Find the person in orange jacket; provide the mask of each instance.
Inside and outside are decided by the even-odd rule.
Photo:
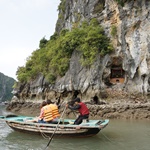
[[[51,100],[47,100],[47,107],[51,109],[52,116],[53,120],[52,118],[51,123],[57,123],[60,116],[59,109],[58,111],[58,106],[57,105],[52,103]]]
[[[47,105],[46,101],[43,101],[40,106],[41,112],[40,110],[40,114],[37,118],[37,122],[41,123],[45,123],[43,119],[44,119],[44,108],[43,107]],[[35,120],[36,120],[36,119],[35,118]]]

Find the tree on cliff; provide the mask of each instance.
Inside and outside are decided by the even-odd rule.
[[[89,23],[85,21],[83,21],[82,25],[79,27],[75,27],[70,31],[64,29],[58,34],[54,33],[54,34],[50,39],[48,42],[44,37],[40,42],[39,49],[34,51],[31,56],[27,59],[26,65],[23,67],[19,67],[16,74],[19,81],[24,82],[25,82],[35,78],[39,73],[41,73],[48,79],[50,83],[54,83],[55,79],[59,76],[64,76],[69,67],[69,62],[72,54],[74,50],[78,50],[81,54],[81,61],[82,65],[87,65],[89,66],[93,64],[97,55],[99,55],[103,56],[113,51],[113,47],[109,39],[105,34],[103,29],[98,23],[97,19],[92,19]]]

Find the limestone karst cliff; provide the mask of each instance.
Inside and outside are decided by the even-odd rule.
[[[13,96],[13,94],[11,93],[13,89],[13,84],[14,86],[15,80],[12,78],[7,76],[2,73],[0,73],[0,102],[10,101]]]
[[[99,99],[104,98],[121,98],[139,96],[148,96],[150,92],[150,56],[149,58],[150,50],[150,43],[149,45],[150,37],[150,1],[146,0],[137,0],[125,1],[123,6],[119,5],[116,0],[62,0],[59,9],[59,15],[58,20],[56,26],[56,32],[60,32],[62,29],[67,29],[71,30],[75,25],[80,27],[80,23],[85,20],[89,21],[93,18],[97,18],[100,25],[103,26],[106,35],[110,38],[115,50],[112,54],[102,57],[98,55],[95,62],[90,68],[84,67],[80,64],[80,53],[75,50],[72,55],[70,61],[69,69],[63,77],[57,79],[54,84],[50,84],[41,73],[38,75],[35,80],[33,80],[28,83],[18,83],[17,87],[14,90],[15,94],[18,98],[22,100],[33,99],[45,99],[49,98],[55,100],[59,98],[64,99],[70,99],[75,96],[80,95],[83,100],[89,100],[96,95]]]

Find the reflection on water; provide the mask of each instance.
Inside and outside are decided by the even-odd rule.
[[[83,138],[54,138],[51,143],[47,150],[79,150],[77,149],[84,150],[149,150],[150,144],[150,121],[139,121],[110,120],[110,122],[108,126],[102,131],[100,133],[93,137]],[[26,133],[22,133],[14,131],[8,127],[4,121],[0,121],[0,150],[44,150],[48,142],[48,139],[45,139],[41,136],[35,135],[31,135]],[[3,115],[5,111],[1,109],[0,110],[1,115]]]

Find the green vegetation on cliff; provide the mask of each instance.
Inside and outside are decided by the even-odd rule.
[[[44,38],[40,41],[39,48],[39,49],[33,52],[31,56],[27,59],[26,65],[22,67],[19,67],[17,71],[17,77],[20,82],[25,82],[30,80],[34,78],[38,73],[42,73],[48,79],[50,83],[54,83],[55,79],[60,76],[60,77],[64,76],[69,66],[69,62],[72,54],[74,50],[77,50],[81,52],[81,64],[84,65],[89,65],[89,66],[93,64],[95,60],[97,55],[103,56],[112,52],[113,51],[113,47],[110,42],[109,38],[104,34],[104,30],[103,29],[98,23],[96,19],[92,19],[89,25],[85,20],[80,28],[73,28],[71,32],[65,29],[62,30],[59,35],[56,33],[52,36],[51,37],[49,41],[48,41]]]

